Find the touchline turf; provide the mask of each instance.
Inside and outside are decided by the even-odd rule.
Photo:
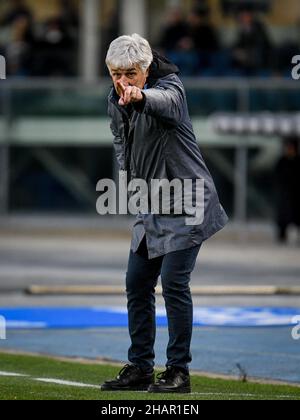
[[[246,383],[230,380],[214,379],[197,376],[192,376],[192,385],[193,391],[191,395],[151,394],[144,392],[101,392],[98,385],[108,379],[116,376],[120,368],[108,365],[62,361],[46,357],[8,354],[0,353],[0,400],[135,400],[246,400],[300,400],[300,388],[295,386]]]

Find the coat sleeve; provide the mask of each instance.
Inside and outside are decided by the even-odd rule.
[[[113,143],[116,155],[117,160],[120,168],[120,170],[125,170],[125,156],[123,140],[120,135],[116,121],[111,110],[111,106],[109,104],[108,109],[108,114],[111,119],[110,128],[114,138]]]
[[[153,88],[143,90],[144,100],[141,107],[137,103],[135,107],[137,111],[159,119],[166,123],[177,127],[185,118],[185,105],[186,101],[184,88],[179,79],[172,79],[174,80],[163,81]]]

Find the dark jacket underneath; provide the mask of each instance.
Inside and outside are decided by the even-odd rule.
[[[186,224],[186,215],[143,214],[139,213],[133,228],[131,248],[135,253],[145,234],[150,259],[175,251],[189,248],[200,244],[220,230],[226,225],[228,218],[221,204],[211,175],[205,164],[195,137],[189,114],[185,91],[182,83],[178,76],[178,68],[166,59],[154,52],[154,60],[151,66],[147,86],[143,91],[145,101],[126,107],[122,107],[118,105],[119,98],[114,88],[109,95],[108,106],[108,112],[111,119],[111,129],[114,136],[114,145],[121,170],[127,170],[129,179],[140,178],[146,181],[150,188],[151,179],[183,180],[188,179],[203,179],[205,184],[205,210],[203,223],[192,226]]]

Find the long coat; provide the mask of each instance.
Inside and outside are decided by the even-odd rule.
[[[140,103],[123,107],[118,104],[119,97],[113,87],[108,98],[108,113],[111,119],[111,130],[113,134],[116,154],[121,170],[127,171],[130,179],[138,178],[146,181],[150,189],[151,179],[182,180],[204,180],[204,219],[198,225],[186,225],[186,214],[164,214],[138,213],[133,229],[131,247],[132,251],[136,252],[145,234],[150,259],[155,258],[176,251],[186,249],[202,243],[224,227],[229,220],[219,200],[218,195],[211,175],[204,161],[194,133],[188,110],[185,89],[177,74],[176,67],[165,59],[155,54],[146,87],[143,91],[144,100]]]

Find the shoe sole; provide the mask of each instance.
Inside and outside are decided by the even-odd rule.
[[[152,384],[146,384],[148,385],[144,385],[133,387],[112,387],[100,386],[100,390],[102,391],[109,392],[114,392],[133,391],[148,391],[150,385]]]
[[[191,388],[189,387],[185,387],[177,389],[164,389],[154,388],[150,387],[148,390],[148,393],[162,393],[179,394],[187,394],[191,393]]]

